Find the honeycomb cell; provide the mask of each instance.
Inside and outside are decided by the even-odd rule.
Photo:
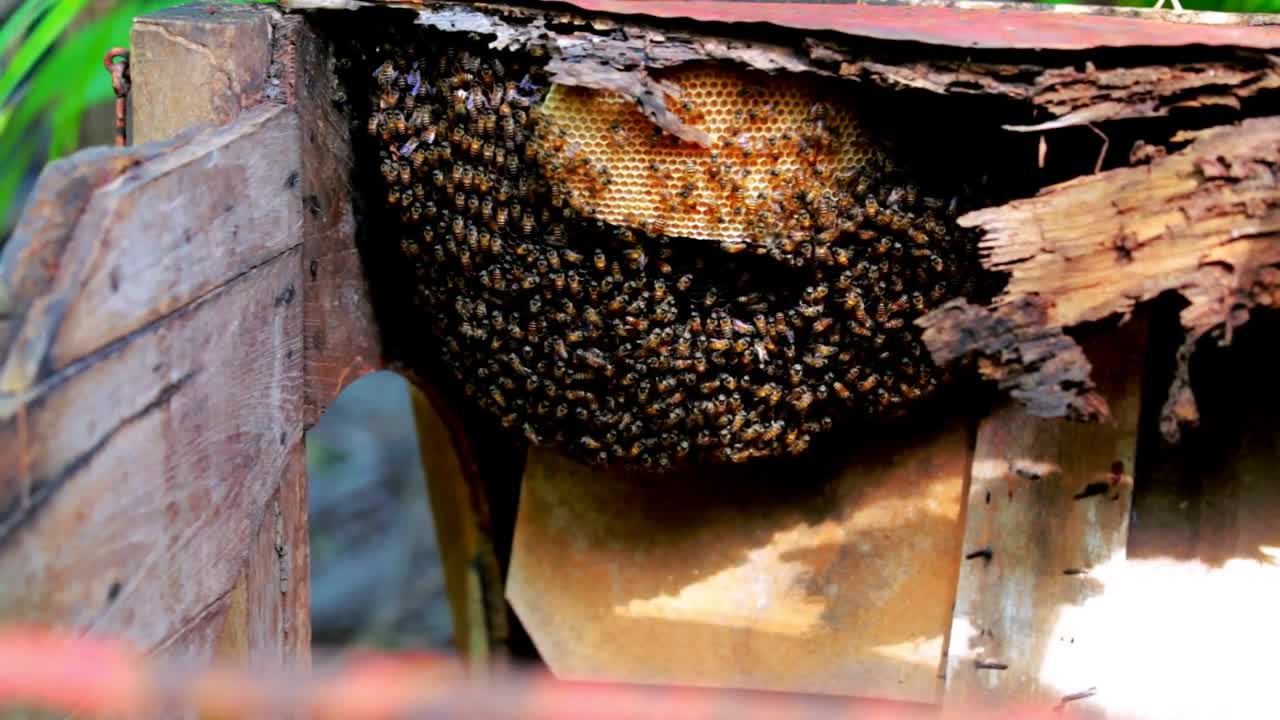
[[[538,112],[540,130],[533,141],[551,157],[550,168],[585,165],[590,171],[551,175],[550,182],[560,182],[582,212],[615,224],[643,227],[647,223],[660,223],[668,234],[708,240],[766,243],[786,211],[785,195],[800,186],[817,195],[836,195],[859,174],[880,174],[884,160],[858,123],[855,109],[828,82],[792,74],[773,76],[729,66],[693,65],[653,73],[659,81],[675,90],[668,107],[687,124],[705,131],[712,140],[707,148],[660,133],[631,100],[608,91],[562,86],[553,87]],[[597,138],[610,139],[601,152]]]

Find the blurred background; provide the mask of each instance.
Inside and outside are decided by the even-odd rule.
[[[349,386],[307,437],[311,511],[314,639],[318,645],[393,648],[447,648],[452,632],[407,391],[401,377],[379,372]],[[101,59],[109,47],[128,45],[130,24],[134,16],[177,4],[179,0],[0,0],[0,250],[8,237],[27,193],[45,162],[86,146],[112,144],[114,131],[113,92]],[[1280,8],[1280,0],[1183,0],[1184,9],[1269,13]],[[1147,6],[1152,2],[1123,0],[1102,5]]]

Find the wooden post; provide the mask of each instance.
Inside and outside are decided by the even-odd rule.
[[[1088,347],[1101,393],[1111,405],[1112,421],[1100,425],[1030,417],[1017,404],[1009,403],[980,422],[974,456],[946,676],[946,704],[962,713],[993,704],[1045,709],[1070,703],[1072,713],[1094,711],[1106,696],[1106,678],[1090,674],[1091,660],[1108,651],[1108,640],[1096,614],[1082,605],[1104,590],[1091,571],[1124,561],[1136,455],[1147,324],[1139,320],[1094,340]]]
[[[272,28],[275,14],[249,4],[195,3],[161,10],[136,19],[131,34],[130,142],[136,144],[169,138],[188,128],[203,124],[218,125],[229,122],[245,109],[264,101],[268,92],[273,46]]]
[[[346,167],[350,157],[344,126],[327,103],[327,52],[302,21],[265,7],[216,5],[171,9],[137,22],[133,60],[134,138],[155,141],[120,150],[88,150],[47,169],[0,265],[0,455],[18,460],[0,469],[0,617],[123,635],[145,650],[231,660],[261,668],[309,662],[309,569],[303,432],[340,388],[381,359],[355,255]]]

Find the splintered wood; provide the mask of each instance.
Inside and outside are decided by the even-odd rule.
[[[1065,415],[1081,407],[1098,407],[1088,400],[1091,382],[1081,382],[1082,356],[1063,329],[1117,315],[1128,317],[1136,304],[1170,290],[1180,293],[1190,304],[1180,313],[1189,344],[1179,355],[1178,375],[1165,408],[1162,428],[1169,439],[1198,417],[1187,377],[1191,345],[1208,333],[1229,343],[1234,328],[1247,320],[1251,307],[1279,305],[1280,217],[1277,166],[1280,161],[1280,119],[1264,118],[1209,131],[1184,150],[1153,161],[1150,165],[1112,170],[1052,186],[1036,196],[961,216],[960,224],[982,229],[983,263],[988,269],[1008,274],[1008,285],[988,308],[975,308],[958,299],[920,319],[925,341],[936,358],[948,360],[972,352],[989,358],[979,370],[1007,385],[1033,389],[1020,399],[1032,407],[1056,409]],[[1056,349],[1052,358],[1040,351],[1047,342]]]

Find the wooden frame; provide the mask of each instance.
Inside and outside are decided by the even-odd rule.
[[[1276,127],[1270,118],[1202,136],[1184,150],[1046,189],[1041,195],[967,216],[1015,279],[1001,305],[983,308],[957,304],[929,319],[926,337],[936,353],[987,355],[981,369],[1047,415],[1107,408],[1108,423],[1085,426],[1054,417],[1031,420],[1014,404],[977,418],[968,408],[881,440],[878,452],[809,467],[810,484],[771,483],[776,466],[716,471],[720,486],[680,476],[643,484],[623,473],[591,471],[542,450],[526,459],[518,518],[498,519],[490,478],[469,448],[485,439],[421,377],[413,399],[459,643],[482,669],[511,635],[503,591],[552,669],[566,676],[844,693],[960,708],[975,702],[1067,707],[1084,715],[1115,709],[1123,685],[1091,672],[1111,648],[1098,598],[1125,584],[1126,554],[1238,557],[1280,544],[1263,519],[1280,501],[1258,459],[1280,428],[1256,403],[1237,453],[1210,470],[1223,485],[1186,491],[1188,470],[1169,467],[1177,452],[1155,442],[1162,387],[1152,388],[1148,345],[1166,353],[1170,332],[1145,315],[1080,347],[1062,329],[1122,311],[1175,285],[1193,301],[1182,320],[1194,337],[1231,334],[1249,306],[1275,304],[1274,187],[1241,170],[1273,163]],[[306,665],[309,655],[306,492],[302,436],[346,384],[389,362],[356,248],[346,121],[333,105],[329,49],[302,17],[270,8],[214,5],[174,9],[138,20],[134,32],[133,148],[87,151],[48,168],[0,264],[0,454],[15,460],[0,469],[0,617],[124,635],[144,649],[264,665]],[[846,48],[813,44],[803,64],[835,63],[844,76],[949,95],[963,92],[1020,100],[1053,116],[1035,132],[1109,119],[1162,116],[1175,106],[1241,102],[1280,84],[1273,65],[1245,52],[1170,67],[1152,84],[1135,68],[1022,68],[1037,81],[1015,80],[999,63],[841,55]],[[1081,243],[1075,266],[1049,268],[1022,260],[1035,219],[1062,207],[1084,210],[1049,230],[1056,247]],[[790,52],[698,42],[687,26],[664,40],[682,52]],[[1179,270],[1172,282],[1123,269],[1144,254]],[[1090,274],[1112,281],[1102,302],[1086,303],[1071,281]],[[1168,406],[1185,411],[1190,384],[1183,362]],[[1189,539],[1215,522],[1240,529],[1233,538]],[[1168,208],[1195,207],[1187,225],[1170,230]],[[446,2],[435,9],[451,22],[474,9]],[[1215,435],[1191,438],[1209,449],[1232,447],[1233,439]],[[986,328],[974,345],[957,345],[957,329]],[[1224,229],[1248,227],[1247,243],[1223,241]],[[1055,306],[1034,304],[1050,276]],[[746,586],[759,607],[738,614]],[[1116,251],[1117,227],[1136,240]],[[1135,505],[1135,483],[1153,490]],[[1128,204],[1113,213],[1118,188]]]

